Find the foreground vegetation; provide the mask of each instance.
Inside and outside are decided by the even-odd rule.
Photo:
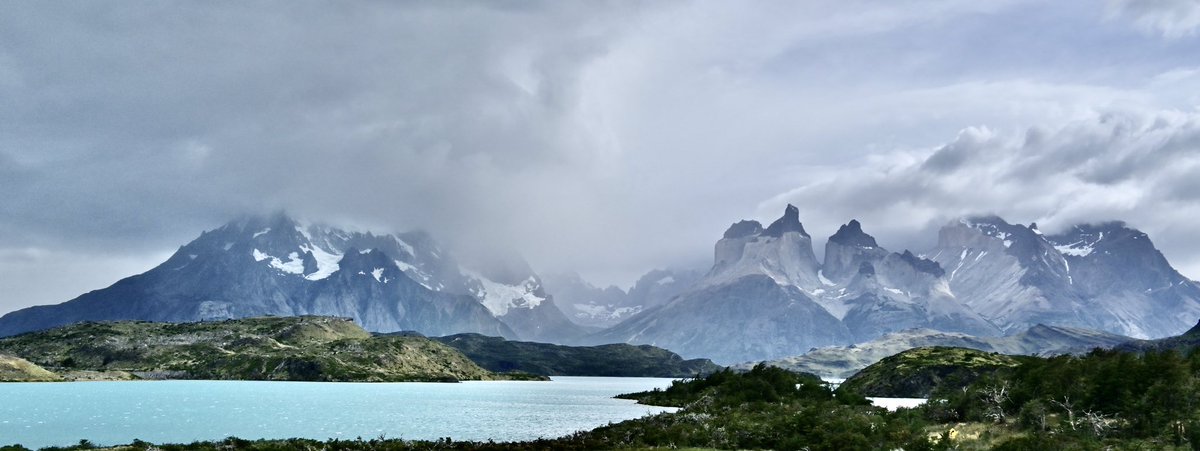
[[[1031,359],[1018,366],[982,377],[965,387],[941,386],[922,410],[927,419],[936,423],[984,423],[1004,426],[1024,435],[1001,445],[1001,449],[1098,449],[1111,448],[1136,449],[1200,449],[1200,352],[1192,351],[1185,355],[1173,350],[1153,351],[1142,354],[1097,350],[1083,357],[1064,356],[1045,359]]]
[[[1200,449],[1200,352],[1153,351],[1142,354],[1098,350],[1086,355],[1008,360],[1001,356],[935,349],[914,351],[913,355],[877,364],[906,367],[917,378],[952,366],[949,362],[958,361],[971,377],[944,376],[934,384],[929,402],[918,408],[891,412],[871,406],[851,383],[835,391],[816,377],[760,365],[745,373],[722,371],[700,378],[677,381],[666,389],[620,396],[644,403],[680,407],[677,412],[649,416],[559,438],[513,443],[390,440],[318,441],[301,439],[250,441],[234,439],[178,445],[158,445],[163,450],[257,450],[314,449],[379,450],[448,449],[519,450],[532,449],[632,449],[671,448],[855,450],[882,449],[927,450],[972,449],[1028,450],[1065,449]],[[129,448],[148,449],[150,445],[138,442]],[[87,443],[67,449],[86,449]]]

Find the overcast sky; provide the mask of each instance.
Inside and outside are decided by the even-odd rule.
[[[649,268],[710,264],[712,245],[730,223],[743,218],[771,221],[791,202],[820,248],[837,226],[855,217],[890,250],[932,246],[938,227],[959,214],[993,213],[1049,231],[1078,222],[1120,219],[1147,232],[1177,268],[1191,278],[1200,273],[1200,6],[1193,0],[942,1],[938,0],[729,2],[552,1],[288,2],[5,1],[0,23],[0,311],[63,301],[150,268],[187,241],[241,213],[286,210],[299,217],[386,232],[422,228],[445,240],[489,240],[520,249],[539,272],[576,270],[598,283],[627,284]]]

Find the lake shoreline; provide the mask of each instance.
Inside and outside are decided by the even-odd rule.
[[[36,380],[0,380],[0,384],[48,384],[82,382],[150,382],[173,381],[218,381],[271,382],[309,382],[332,383],[429,383],[458,383],[476,381],[471,379],[464,380],[445,378],[416,378],[409,380],[288,380],[234,379],[190,378],[186,374],[177,376],[148,374],[144,372],[130,371],[101,371],[73,370],[54,373],[61,378],[54,381],[50,379]],[[478,380],[499,382],[510,381],[534,381],[543,382],[552,380],[551,376],[523,373],[497,373]]]
[[[612,398],[617,394],[668,385],[672,379],[556,377],[550,381],[465,381],[461,384],[429,383],[336,383],[293,381],[289,385],[270,381],[192,381],[170,380],[149,384],[116,381],[100,384],[0,384],[0,398],[16,401],[0,406],[0,442],[21,444],[29,447],[68,446],[83,438],[102,446],[133,443],[134,438],[154,443],[185,443],[219,440],[229,437],[247,437],[251,440],[286,440],[287,436],[319,441],[350,440],[359,437],[402,437],[407,440],[434,440],[450,436],[463,441],[526,441],[546,437],[559,437],[634,418],[673,410]]]

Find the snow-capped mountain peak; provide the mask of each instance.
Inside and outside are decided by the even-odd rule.
[[[269,215],[245,216],[202,234],[153,270],[52,308],[67,312],[0,327],[0,332],[26,330],[39,324],[54,325],[76,319],[133,319],[183,321],[263,315],[319,314],[352,317],[369,330],[388,331],[408,329],[432,333],[474,332],[528,339],[560,338],[580,333],[560,312],[527,265],[502,276],[523,273],[519,280],[498,279],[489,274],[468,271],[425,232],[376,235],[369,232],[354,232],[323,224],[299,221],[281,212]],[[120,306],[80,307],[118,302]]]
[[[1109,242],[1126,238],[1137,240],[1144,239],[1146,245],[1151,244],[1145,234],[1137,230],[1128,228],[1124,222],[1115,221],[1099,224],[1085,224],[1077,225],[1063,233],[1048,238],[1062,254],[1073,257],[1086,257],[1092,254],[1101,243],[1107,235]]]

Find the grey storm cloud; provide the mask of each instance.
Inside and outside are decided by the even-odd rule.
[[[26,173],[32,180],[15,187],[4,220],[32,230],[38,224],[70,229],[63,235],[81,237],[93,231],[139,238],[154,230],[217,221],[241,210],[284,208],[322,216],[344,206],[358,219],[412,226],[444,226],[473,219],[465,213],[497,203],[511,204],[513,193],[528,194],[528,184],[553,182],[555,170],[573,171],[590,156],[568,131],[576,93],[578,62],[603,51],[604,11],[539,4],[526,9],[471,3],[438,3],[397,6],[301,3],[264,16],[247,5],[154,5],[126,8],[80,2],[76,8],[47,8],[30,2],[7,12],[4,46],[6,107],[0,109],[3,148],[18,149],[21,158],[3,160],[6,172]],[[407,217],[409,211],[443,215],[420,221]]]
[[[1109,4],[1110,16],[1123,16],[1131,20],[1140,28],[1146,31],[1160,33],[1168,37],[1176,38],[1195,34],[1200,25],[1200,4],[1192,0],[1110,0]]]
[[[1056,224],[1113,217],[1144,228],[1171,249],[1167,254],[1200,275],[1200,252],[1183,241],[1198,191],[1188,172],[1194,153],[1193,113],[1200,102],[1199,44],[1191,2],[1114,1],[1099,9],[1090,2],[907,0],[891,2],[822,0],[806,2],[447,1],[338,3],[299,1],[174,3],[13,1],[5,3],[0,25],[0,310],[61,301],[148,268],[199,233],[241,214],[285,210],[301,218],[384,232],[424,228],[441,240],[519,249],[540,271],[576,270],[597,281],[627,283],[651,268],[709,264],[712,243],[730,223],[743,218],[773,220],[787,199],[805,207],[806,225],[818,237],[854,216],[898,247],[917,247],[941,218],[967,211],[996,211],[1014,220]]]
[[[1036,223],[1045,231],[1059,231],[1075,224],[1122,220],[1150,234],[1169,259],[1187,273],[1196,274],[1200,267],[1200,244],[1193,239],[1200,206],[1195,200],[1200,163],[1200,113],[1172,111],[1145,113],[1121,111],[1098,114],[1053,128],[1039,127],[1007,132],[975,127],[962,130],[954,140],[933,149],[874,156],[863,165],[832,172],[772,200],[770,206],[788,202],[813,206],[809,219],[825,230],[852,217],[861,219],[868,231],[880,233],[882,246],[914,246],[918,252],[936,237],[936,229],[959,215],[997,214],[1011,222]]]

